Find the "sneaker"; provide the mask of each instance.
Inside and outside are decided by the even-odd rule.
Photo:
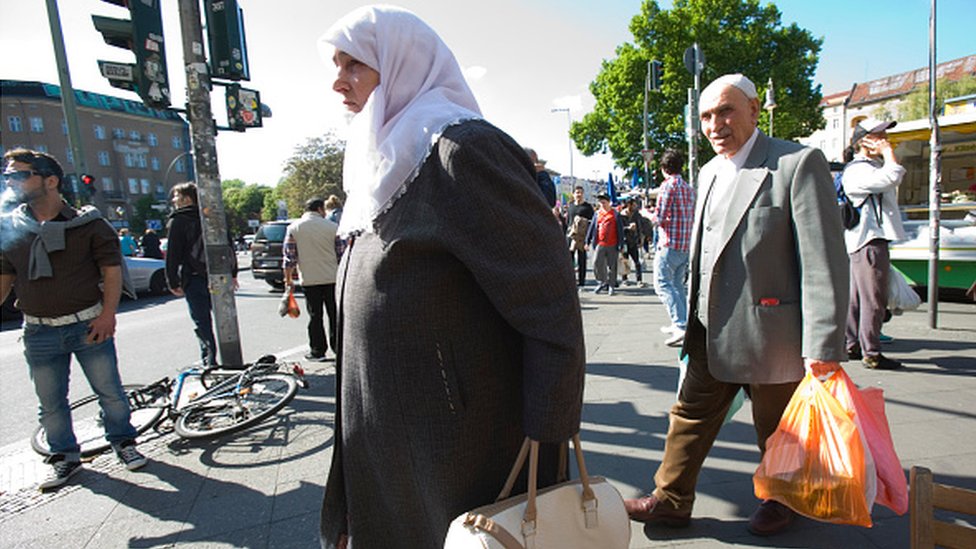
[[[305,360],[315,362],[325,362],[327,359],[325,353],[321,354],[317,354],[310,352],[304,355]]]
[[[130,440],[120,444],[115,450],[119,461],[125,465],[128,470],[132,471],[140,468],[147,464],[147,458],[138,451],[134,440]]]
[[[902,368],[902,364],[879,353],[878,355],[870,355],[862,357],[862,364],[869,369],[878,370],[894,370]]]
[[[53,467],[45,478],[39,483],[38,487],[41,491],[58,487],[66,483],[72,476],[81,471],[81,465],[80,461],[68,461],[63,454],[55,454],[48,457],[43,461]]]
[[[605,288],[606,286],[602,284],[600,284],[593,290],[593,294],[597,294]]]
[[[895,340],[894,339],[894,338],[890,336],[886,335],[882,333],[879,333],[879,339],[880,343],[889,343]]]
[[[685,335],[685,331],[680,329],[675,329],[675,330],[670,338],[666,339],[665,344],[670,347],[679,347],[683,344]]]
[[[673,334],[678,328],[674,325],[665,325],[660,327],[660,331],[665,334]]]
[[[608,294],[609,296],[613,296],[615,292],[615,291],[613,287],[609,287],[611,288],[608,288]]]

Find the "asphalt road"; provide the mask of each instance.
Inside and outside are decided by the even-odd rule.
[[[123,300],[117,319],[116,343],[123,383],[149,383],[166,376],[173,376],[184,368],[199,362],[199,351],[185,300],[173,296],[144,296],[137,300]],[[244,361],[254,360],[265,354],[275,354],[279,356],[304,354],[307,341],[304,315],[298,319],[282,318],[276,312],[282,294],[273,292],[264,281],[254,279],[249,271],[241,271],[239,278],[240,288],[237,294],[236,303]],[[3,397],[0,401],[0,446],[30,437],[37,424],[37,402],[24,357],[19,321],[7,321],[0,326],[0,372]],[[70,393],[72,400],[92,393],[79,367],[73,363]]]

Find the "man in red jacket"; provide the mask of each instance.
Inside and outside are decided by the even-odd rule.
[[[624,231],[622,223],[618,214],[611,206],[610,199],[607,194],[601,194],[597,196],[599,208],[589,228],[586,239],[587,249],[591,246],[595,247],[596,251],[594,262],[594,274],[599,283],[593,294],[595,295],[606,288],[608,295],[613,295],[617,284],[617,270],[618,254],[624,242]]]

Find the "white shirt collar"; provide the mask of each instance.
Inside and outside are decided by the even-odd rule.
[[[749,156],[754,146],[759,134],[758,128],[755,128],[751,136],[746,142],[733,156],[727,159],[734,165],[736,171],[741,170]]]

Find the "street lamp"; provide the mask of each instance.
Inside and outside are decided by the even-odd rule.
[[[763,108],[769,112],[769,137],[774,137],[773,132],[774,110],[777,106],[775,100],[773,82],[771,76],[768,80],[768,85],[766,90],[765,101]]]
[[[571,129],[571,116],[569,108],[551,108],[551,113],[561,112],[565,112],[567,116],[568,129],[567,134],[569,157],[570,172],[570,176],[573,177],[574,176],[573,169],[573,148],[572,141],[571,137],[569,133],[569,129]]]

